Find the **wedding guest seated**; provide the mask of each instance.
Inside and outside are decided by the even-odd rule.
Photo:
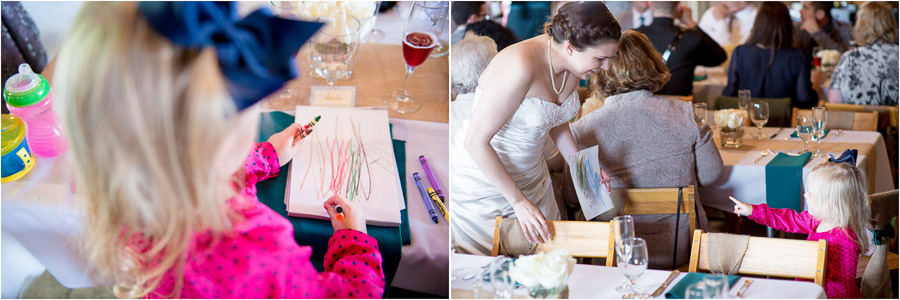
[[[599,145],[599,164],[611,177],[612,188],[643,188],[684,187],[690,185],[707,185],[716,181],[722,169],[723,162],[713,140],[713,134],[708,126],[698,126],[694,120],[693,108],[690,103],[652,95],[667,82],[670,76],[658,53],[644,35],[634,31],[624,31],[616,55],[610,58],[608,70],[599,72],[592,83],[606,94],[605,104],[574,123],[571,127],[577,145],[580,150]],[[675,215],[634,215],[636,235],[647,240],[650,255],[649,268],[670,268],[672,264],[675,224]],[[679,234],[677,265],[688,263],[690,248],[687,222],[683,218],[678,230]],[[708,231],[706,217],[699,198],[695,195],[700,227]],[[612,210],[617,214],[623,207],[617,207]],[[611,218],[612,215],[603,214],[600,218]]]
[[[474,92],[481,74],[496,54],[498,53],[496,43],[491,39],[487,37],[477,36],[471,36],[463,39],[459,42],[452,46],[451,57],[451,90],[455,100],[451,102],[451,120],[450,124],[456,125],[456,127],[451,126],[451,135],[455,130],[470,113],[474,105]]]
[[[645,34],[659,53],[670,53],[668,57],[664,57],[666,65],[672,76],[668,83],[659,90],[658,94],[671,95],[680,95],[687,96],[692,94],[693,86],[693,77],[696,66],[700,65],[712,67],[722,64],[727,58],[725,51],[717,43],[701,30],[697,29],[697,24],[691,17],[691,9],[676,2],[669,2],[659,1],[652,4],[654,20],[651,25],[640,28],[638,32]],[[675,19],[686,25],[686,29],[675,24]]]
[[[501,51],[508,46],[516,43],[520,40],[513,31],[508,28],[504,27],[496,22],[490,20],[486,20],[470,24],[466,27],[466,36],[471,36],[471,35],[488,37],[494,40],[497,45],[497,51]]]
[[[451,45],[454,45],[465,37],[468,25],[477,22],[484,20],[487,13],[487,8],[485,2],[454,1],[451,8],[451,16],[455,30],[451,33]]]
[[[736,97],[739,90],[745,89],[750,90],[752,98],[791,98],[792,106],[802,108],[811,108],[817,104],[818,97],[810,78],[810,64],[802,49],[792,48],[793,34],[790,16],[787,7],[782,2],[763,2],[759,9],[752,32],[746,43],[734,49],[728,71],[728,83],[721,95]]]
[[[808,53],[810,58],[815,55],[812,51],[814,47],[837,50],[843,52],[849,50],[849,44],[852,39],[851,32],[851,25],[837,20],[832,17],[831,10],[834,7],[833,2],[825,1],[803,1],[801,11],[801,22],[794,25],[797,33],[797,38],[798,48],[802,49]],[[861,19],[857,15],[857,21]]]
[[[894,106],[898,105],[898,88],[900,84],[898,72],[898,46],[893,43],[898,37],[897,22],[891,12],[891,6],[885,2],[873,2],[864,3],[857,15],[857,23],[853,29],[853,35],[859,47],[844,53],[841,58],[831,78],[831,88],[828,93],[829,102],[846,103],[868,105],[887,105]]]

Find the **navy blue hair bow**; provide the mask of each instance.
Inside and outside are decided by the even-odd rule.
[[[302,45],[318,31],[322,24],[284,19],[272,16],[267,8],[260,9],[241,20],[237,20],[235,2],[210,2],[177,1],[173,2],[139,2],[138,11],[156,31],[170,40],[174,44],[187,48],[215,47],[220,67],[227,82],[229,92],[239,110],[249,107],[282,87],[285,83],[298,75],[293,58]]]
[[[851,164],[852,166],[856,166],[857,157],[858,151],[857,149],[847,149],[836,159],[835,160],[834,155],[830,154],[829,153],[830,157],[828,160],[830,162],[842,162]]]

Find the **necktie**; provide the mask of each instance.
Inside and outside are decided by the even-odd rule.
[[[645,22],[645,18],[644,16],[640,16],[640,24],[638,24],[637,28],[644,26]]]

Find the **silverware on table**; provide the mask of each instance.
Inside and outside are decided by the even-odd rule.
[[[744,294],[749,286],[753,283],[753,280],[751,279],[747,279],[744,283],[742,287],[737,291],[736,296],[740,298],[744,298]]]
[[[654,291],[650,296],[650,297],[654,297],[658,296],[664,292],[667,287],[677,276],[680,272],[679,270],[675,270],[670,273],[670,274],[666,280],[661,284],[659,288]]]
[[[769,152],[766,151],[766,150],[762,150],[759,155],[752,163],[755,164],[759,162],[763,157],[768,156]]]
[[[834,139],[837,139],[838,137],[843,131],[842,129],[838,129],[837,131],[836,129],[836,132],[833,136]]]

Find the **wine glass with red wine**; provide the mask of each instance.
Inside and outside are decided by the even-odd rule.
[[[436,1],[415,1],[410,6],[404,31],[402,49],[406,67],[406,73],[402,90],[393,92],[387,103],[390,110],[403,114],[414,112],[420,107],[420,103],[408,92],[408,85],[412,74],[416,68],[424,62],[439,43],[438,38],[441,34],[442,26],[433,26],[432,16],[447,16],[448,5],[439,5]]]

